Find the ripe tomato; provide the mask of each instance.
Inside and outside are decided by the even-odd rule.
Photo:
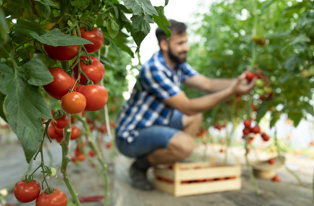
[[[92,149],[91,151],[90,149],[89,154],[91,157],[95,156],[95,153]]]
[[[55,46],[46,45],[45,43],[44,47],[46,52],[49,57],[55,60],[60,61],[67,61],[73,59],[77,54],[79,50],[79,46],[77,45],[61,46],[53,47]]]
[[[50,83],[44,86],[43,87],[47,94],[52,97],[59,100],[66,94],[67,94],[69,90],[73,87],[75,83],[75,79],[74,78],[69,76],[68,74],[64,72],[64,70],[58,67],[56,67],[49,70],[52,75],[54,79],[53,82]],[[74,89],[76,89],[76,84]]]
[[[245,76],[249,83],[250,82],[251,82],[256,75],[256,74],[250,71],[246,71],[245,74]]]
[[[262,133],[261,136],[264,141],[268,141],[270,138],[266,133]]]
[[[86,106],[85,111],[96,111],[102,108],[106,105],[108,98],[108,94],[106,88],[100,85],[88,85],[86,86],[82,85],[77,88],[77,91],[82,94],[86,97]]]
[[[14,187],[14,195],[18,201],[23,202],[23,203],[30,202],[34,200],[39,196],[41,189],[39,182],[38,182],[35,180],[29,183],[24,180],[21,180],[17,182]]]
[[[243,123],[245,127],[246,128],[250,128],[251,126],[251,120],[244,120]]]
[[[272,181],[276,182],[280,182],[281,180],[278,175],[275,175],[272,179]]]
[[[83,61],[80,61],[80,65],[82,70],[94,84],[98,84],[103,78],[105,73],[105,69],[102,63],[95,57],[91,56],[92,64],[89,65],[84,63]],[[84,85],[85,84],[87,80],[85,76],[82,73],[80,77],[79,83]],[[74,78],[77,79],[78,77],[78,68],[77,64],[74,68]],[[82,60],[86,60],[89,59],[85,56],[81,57]]]
[[[71,92],[73,93],[68,93],[61,98],[61,108],[66,112],[69,114],[74,114],[82,112],[85,109],[86,105],[86,99],[84,95],[78,92]]]
[[[48,129],[48,134],[51,139],[57,139],[59,136],[55,130],[54,126],[51,124],[49,124]]]
[[[92,53],[98,51],[102,46],[104,42],[104,37],[100,29],[99,29],[95,27],[94,28],[92,31],[86,31],[84,27],[82,27],[81,29],[80,27],[81,37],[86,39],[90,41],[95,44],[86,44],[84,45],[88,53]]]
[[[67,115],[61,115],[63,116],[57,119],[54,120],[57,122],[54,122],[55,127],[62,129],[66,127],[69,123],[69,119]]]
[[[78,139],[81,134],[80,129],[78,127],[74,126],[75,127],[72,127],[71,135],[70,139],[73,140],[77,139],[77,137]]]
[[[85,160],[85,155],[83,154],[81,154],[77,156],[77,160],[82,162],[83,161]]]
[[[47,194],[44,190],[44,192],[40,194],[36,201],[36,206],[46,206],[51,205],[66,206],[67,204],[67,196],[61,191],[57,189],[54,189],[54,192],[49,194]]]
[[[243,130],[243,134],[246,135],[250,134],[251,133],[251,129],[247,128],[244,128]]]
[[[256,134],[260,133],[260,127],[256,125],[257,126],[254,126],[251,130],[252,133]]]
[[[275,159],[269,159],[268,162],[270,164],[274,164],[276,162]]]

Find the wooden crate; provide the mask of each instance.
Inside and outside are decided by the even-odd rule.
[[[176,163],[172,165],[159,165],[154,168],[154,184],[155,188],[173,195],[176,196],[180,196],[193,195],[207,193],[217,192],[233,190],[237,190],[241,189],[241,166],[238,160],[236,165],[231,165],[219,164],[215,162],[214,158],[210,158],[210,161],[206,162],[184,163]]]

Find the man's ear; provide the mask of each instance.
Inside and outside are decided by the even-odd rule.
[[[160,41],[160,49],[163,51],[167,52],[168,50],[168,41],[163,39],[161,40]]]

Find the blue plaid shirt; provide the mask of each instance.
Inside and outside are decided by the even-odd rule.
[[[137,129],[151,126],[155,124],[162,125],[167,125],[174,109],[162,101],[168,98],[181,92],[181,86],[183,82],[192,76],[199,74],[189,64],[185,63],[181,64],[177,64],[174,71],[169,68],[165,61],[163,56],[160,51],[156,53],[142,66],[137,83],[134,87],[130,99],[124,103],[116,123],[116,137],[126,138],[128,142],[132,142],[138,134]]]

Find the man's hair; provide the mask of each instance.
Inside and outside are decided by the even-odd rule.
[[[187,27],[185,23],[176,21],[171,19],[169,20],[168,20],[171,25],[166,27],[173,33],[179,34],[179,35],[185,32],[186,32]],[[161,40],[167,40],[167,36],[163,29],[162,29],[158,27],[155,33],[159,44]]]

